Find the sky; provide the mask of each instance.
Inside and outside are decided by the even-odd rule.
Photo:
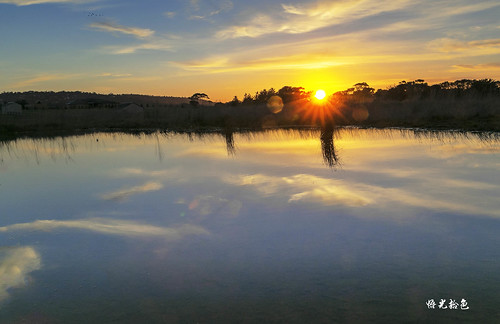
[[[365,82],[377,89],[396,85],[403,80],[423,79],[430,84],[461,79],[500,78],[500,0],[477,1],[463,0],[356,0],[352,1],[294,0],[142,0],[0,0],[0,91],[85,91],[103,93],[130,93],[169,96],[189,96],[197,92],[205,92],[214,101],[230,101],[235,95],[242,99],[244,93],[254,94],[258,90],[288,86],[301,86],[311,91],[323,88],[328,94],[346,89],[359,82]]]

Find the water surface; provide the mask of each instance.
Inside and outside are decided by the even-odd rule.
[[[189,134],[160,133],[144,134],[104,133],[41,139],[22,139],[0,142],[0,323],[63,323],[120,322],[176,323],[269,322],[301,323],[328,322],[495,322],[499,321],[500,251],[500,142],[497,134],[387,130],[339,129],[335,130],[275,130],[266,132]],[[428,309],[427,300],[457,300],[459,309]],[[462,298],[467,302],[468,310],[460,310]]]

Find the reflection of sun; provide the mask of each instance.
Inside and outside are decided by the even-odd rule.
[[[324,90],[319,89],[319,90],[316,91],[315,96],[316,99],[321,100],[325,98],[326,94]]]

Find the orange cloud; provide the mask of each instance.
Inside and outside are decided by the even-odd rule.
[[[95,22],[89,25],[89,26],[96,29],[103,31],[113,32],[117,32],[138,37],[138,38],[142,38],[151,36],[155,33],[153,30],[149,29],[134,27],[130,27],[121,25],[111,22]]]

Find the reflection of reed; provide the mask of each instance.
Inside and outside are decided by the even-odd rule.
[[[17,137],[5,138],[0,137],[0,166],[5,165],[10,160],[19,160],[32,161],[39,165],[45,157],[54,161],[62,159],[66,162],[73,162],[73,154],[79,151],[97,152],[108,149],[105,143],[127,142],[131,139],[146,139],[154,145],[154,152],[160,162],[164,160],[166,154],[163,149],[162,144],[174,137],[179,136],[190,142],[206,142],[219,141],[221,137],[226,141],[227,156],[236,156],[235,133],[241,139],[249,142],[254,141],[291,141],[317,138],[318,130],[310,128],[288,129],[277,128],[264,130],[236,130],[231,127],[217,130],[161,130],[145,130],[129,132],[110,132],[84,133],[49,135],[27,137],[21,134]],[[445,144],[461,141],[465,141],[480,146],[489,145],[497,147],[500,140],[500,132],[475,132],[440,130],[406,129],[363,129],[352,127],[342,128],[325,125],[319,130],[323,159],[326,165],[333,167],[339,165],[339,157],[334,145],[334,137],[339,140],[346,138],[361,140],[377,138],[388,140],[398,138]]]
[[[74,137],[64,137],[61,136],[52,138],[46,137],[21,139],[23,138],[14,139],[10,141],[4,140],[0,140],[0,163],[4,163],[4,156],[13,159],[29,161],[33,161],[37,164],[41,164],[41,157],[44,156],[50,157],[55,162],[60,156],[67,162],[74,162],[71,154],[75,152],[77,146],[73,143]]]
[[[159,137],[158,133],[155,134],[156,138],[156,154],[158,157],[159,162],[162,162],[163,160],[163,152],[161,146]]]
[[[322,152],[324,162],[331,168],[337,166],[339,162],[339,158],[336,153],[335,149],[333,136],[334,132],[333,126],[327,126],[322,127],[321,132],[320,138],[321,142]]]

